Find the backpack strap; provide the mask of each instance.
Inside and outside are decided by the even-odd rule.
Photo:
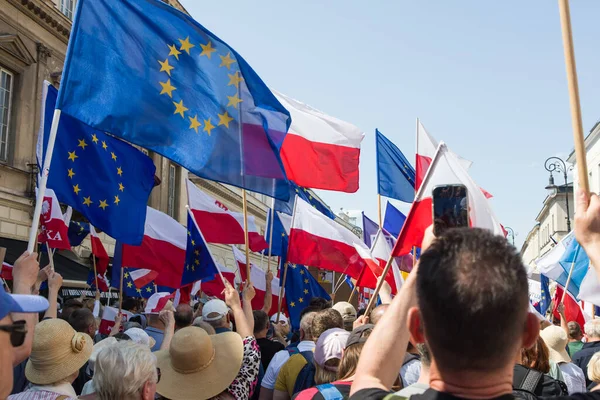
[[[299,352],[304,358],[306,360],[307,364],[312,364],[314,359],[314,353],[312,350],[308,350],[308,351]]]
[[[292,347],[287,347],[286,350],[287,350],[289,355],[292,356],[292,355],[300,353],[299,349],[296,347],[290,346]]]
[[[342,394],[336,386],[330,383],[326,383],[328,384],[324,384],[316,386],[316,387],[321,394],[325,400],[343,400],[344,398],[343,394]]]
[[[543,375],[541,372],[532,369],[528,369],[525,377],[519,386],[518,389],[524,390],[529,392],[534,393]]]

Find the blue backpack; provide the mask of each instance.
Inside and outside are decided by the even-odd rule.
[[[297,347],[289,347],[287,350],[290,355],[299,354],[303,356],[306,360],[306,364],[299,373],[296,379],[293,390],[293,395],[302,391],[302,390],[310,388],[315,386],[315,381],[314,379],[316,370],[314,363],[314,353],[312,350],[300,352]]]

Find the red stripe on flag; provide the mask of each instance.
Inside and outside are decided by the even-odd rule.
[[[143,269],[150,269],[159,273],[154,282],[160,286],[165,286],[173,288],[180,288],[185,260],[185,250],[178,247],[170,242],[154,239],[149,236],[144,236],[141,246],[134,246],[123,244],[122,257],[122,265],[129,267]]]
[[[245,244],[244,230],[243,226],[231,215],[226,213],[216,213],[193,209],[192,211],[196,220],[201,227],[203,236],[208,243],[232,244]],[[269,247],[262,235],[256,232],[249,232],[249,246],[251,250],[257,252]]]
[[[432,197],[428,197],[413,204],[401,231],[400,235],[392,252],[393,256],[401,256],[409,253],[414,246],[419,247],[421,246],[423,239],[425,230],[432,224]]]

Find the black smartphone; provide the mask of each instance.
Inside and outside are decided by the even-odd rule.
[[[463,185],[442,185],[434,188],[432,195],[432,206],[434,230],[434,234],[438,237],[445,229],[460,227],[469,227],[467,188]]]

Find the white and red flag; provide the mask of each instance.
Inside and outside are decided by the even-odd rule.
[[[202,281],[198,281],[194,283],[191,294],[195,295],[199,290],[203,290],[201,291],[208,296],[217,297],[224,300],[223,292],[225,288],[223,283],[219,274],[215,274],[212,280],[208,281],[206,280]],[[235,288],[237,281],[235,272],[230,270],[224,266],[218,263],[216,264],[224,278]]]
[[[169,216],[148,206],[146,216],[144,235],[141,246],[122,245],[122,266],[157,272],[154,281],[156,285],[169,287],[175,289],[180,287],[185,261],[187,237],[186,228],[178,222]]]
[[[110,332],[115,323],[115,320],[118,314],[118,309],[113,307],[106,306],[103,308],[103,312],[99,328],[99,333],[106,335],[110,334]],[[122,310],[122,322],[121,327],[134,315],[128,311]]]
[[[129,269],[129,275],[134,284],[137,288],[141,288],[149,284],[155,280],[158,275],[158,271],[147,269]]]
[[[47,243],[50,248],[67,250],[71,248],[68,236],[68,222],[65,222],[65,218],[62,213],[58,200],[53,190],[48,188],[45,193],[42,205],[42,209],[40,219],[40,226],[41,230],[38,236],[38,241],[41,243]]]
[[[109,262],[109,257],[105,248],[96,231],[94,227],[90,223],[90,239],[91,243],[92,253],[96,258],[96,269],[98,275],[102,275],[106,272]]]
[[[230,211],[227,206],[211,197],[196,186],[191,181],[187,180],[188,200],[189,206],[202,233],[207,243],[232,244],[245,244],[244,227],[244,219],[242,213]],[[248,216],[248,230],[249,246],[252,251],[258,252],[267,248],[268,245],[256,226],[254,216]]]
[[[433,223],[432,210],[432,191],[437,186],[459,184],[466,186],[468,199],[468,213],[470,226],[487,229],[498,235],[504,235],[502,228],[490,207],[490,203],[462,165],[458,156],[449,150],[442,141],[439,146],[420,188],[419,189],[393,250],[393,256],[401,256],[409,253],[413,247],[420,247],[422,242],[425,230]]]
[[[365,134],[360,129],[349,123],[323,113],[305,104],[277,92],[273,91],[278,100],[290,113],[292,121],[280,152],[288,179],[303,187],[315,188],[353,193],[357,191],[359,186],[359,166],[360,146]]]
[[[304,200],[297,197],[289,239],[288,262],[296,264],[312,266],[318,268],[347,274],[357,280],[366,264],[356,250],[355,245],[368,249],[361,239],[355,235],[349,230],[321,213]]]
[[[357,282],[357,286],[375,289],[377,285],[377,280],[382,274],[391,253],[391,250],[381,230],[379,230],[374,240],[370,251],[364,249],[363,247],[355,246],[358,253],[363,259],[369,268],[363,272]],[[395,259],[394,259],[385,279],[392,289],[392,294],[396,294],[403,283],[403,279],[399,268]]]
[[[0,273],[0,278],[4,279],[5,280],[13,280],[13,273],[12,275],[13,269],[13,265],[10,264],[6,262],[3,262],[2,267]]]
[[[256,294],[252,301],[252,308],[255,310],[263,309],[266,292],[266,280],[265,271],[251,263],[250,274],[250,279],[255,289]],[[234,246],[232,246],[233,253],[241,275],[242,281],[246,281],[247,271],[245,256],[246,255]],[[271,284],[272,296],[272,303],[270,311],[267,314],[270,315],[277,312],[279,297],[280,286],[279,283],[279,278],[274,277],[274,278]]]
[[[165,307],[169,301],[173,299],[175,294],[166,292],[159,292],[153,294],[147,301],[144,311],[145,314],[157,314],[161,312]]]

